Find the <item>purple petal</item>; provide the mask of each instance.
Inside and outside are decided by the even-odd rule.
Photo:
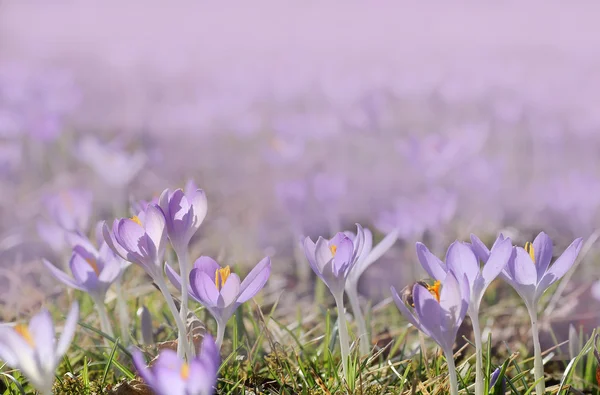
[[[157,254],[162,255],[166,237],[166,223],[164,215],[162,211],[158,205],[152,204],[148,206],[145,214],[144,227],[146,233],[156,248]]]
[[[447,344],[442,333],[442,319],[445,315],[441,308],[440,304],[426,288],[419,284],[415,284],[413,288],[413,298],[415,305],[415,311],[421,325],[424,328],[428,331],[430,336],[443,348],[446,349]]]
[[[31,334],[40,363],[44,366],[49,367],[53,366],[55,363],[55,349],[54,351],[55,333],[54,325],[50,313],[44,309],[33,317],[29,323],[28,329]]]
[[[193,208],[195,219],[194,227],[197,229],[201,224],[204,220],[206,216],[208,207],[207,206],[207,199],[205,194],[202,189],[198,189],[191,193],[186,191],[186,195],[189,201]]]
[[[134,259],[139,260],[143,259],[143,256],[148,256],[148,249],[146,233],[145,233],[144,228],[137,223],[130,219],[123,219],[119,221],[118,230],[115,234],[116,241],[128,252],[127,256],[128,260],[133,257]]]
[[[534,254],[535,260],[535,264],[537,271],[537,278],[536,282],[540,281],[547,269],[552,259],[553,249],[552,241],[548,235],[543,232],[540,232],[533,242]]]
[[[571,243],[571,244],[555,262],[549,268],[538,285],[537,293],[540,295],[552,284],[564,276],[573,265],[582,246],[582,238],[578,238]]]
[[[197,269],[206,273],[209,277],[213,279],[213,284],[215,276],[217,270],[221,268],[219,264],[213,259],[207,256],[200,256],[194,263],[193,267]]]
[[[472,234],[470,236],[471,241],[471,245],[474,252],[478,259],[485,263],[489,258],[490,254],[490,250],[487,247],[476,235]]]
[[[85,260],[82,256],[75,252],[72,256],[69,264],[74,278],[77,283],[81,284],[84,289],[88,292],[95,290],[98,286],[98,275],[92,267],[89,262]]]
[[[270,275],[271,269],[271,261],[269,257],[265,257],[257,264],[245,278],[241,284],[239,295],[237,299],[238,303],[243,303],[255,296],[265,285]]]
[[[218,308],[224,308],[233,305],[237,300],[238,296],[240,292],[240,279],[238,275],[234,273],[231,273],[225,282],[220,291],[220,297],[218,300]]]
[[[109,229],[105,221],[102,226],[102,233],[104,240],[109,247],[115,254],[119,256],[123,259],[127,260],[127,251],[115,240],[114,232]],[[114,221],[113,225],[113,229],[118,228],[118,222]]]
[[[535,265],[530,256],[523,248],[517,246],[516,251],[516,257],[514,261],[514,281],[519,284],[530,285],[535,285],[537,282],[537,271]]]
[[[315,262],[317,269],[318,267],[318,272],[322,273],[325,265],[332,260],[333,256],[328,243],[323,237],[319,237],[316,244],[315,251]]]
[[[121,273],[122,268],[120,264],[115,260],[106,263],[103,268],[98,278],[100,282],[109,286],[118,278]]]
[[[65,273],[57,268],[55,266],[45,259],[42,259],[43,263],[48,269],[55,278],[66,285],[75,289],[83,291],[87,291],[86,290]]]
[[[480,276],[480,268],[479,263],[472,249],[464,243],[458,242],[453,242],[448,250],[446,258],[446,266],[458,276],[462,277],[464,274],[469,282],[469,288],[473,287],[478,276]]]
[[[394,301],[403,316],[414,326],[418,329],[428,334],[428,332],[422,328],[421,324],[417,320],[413,312],[410,310],[408,308],[396,291],[396,290],[392,285],[391,290]]]
[[[429,274],[429,276],[437,280],[443,280],[446,276],[446,268],[442,261],[430,252],[426,246],[419,242],[416,245],[417,255],[420,262],[425,271]]]
[[[176,289],[181,290],[181,278],[179,274],[167,263],[165,266],[165,272],[169,280]]]
[[[220,295],[215,285],[214,278],[210,278],[206,273],[197,269],[193,269],[190,274],[190,287],[201,303],[208,307],[216,307]]]
[[[99,255],[98,251],[91,241],[85,236],[76,232],[66,233],[66,238],[69,245],[72,247],[80,246],[91,254],[96,257]]]
[[[79,316],[79,306],[77,302],[74,302],[71,307],[64,324],[63,328],[62,333],[58,342],[56,350],[56,358],[61,358],[65,354],[69,347],[73,339],[77,327],[77,323]]]
[[[308,237],[306,237],[303,244],[304,253],[311,267],[315,273],[320,277],[322,276],[321,270],[316,263],[315,259],[316,247],[315,243]]]
[[[154,376],[151,370],[147,366],[142,353],[138,348],[132,354],[133,364],[141,378],[151,387],[154,387]]]
[[[334,273],[338,276],[346,273],[349,265],[355,263],[352,262],[354,250],[354,243],[347,237],[342,238],[336,246],[337,247],[335,255],[333,259],[333,267]]]
[[[489,285],[502,271],[506,266],[511,256],[513,250],[511,239],[507,239],[499,242],[493,249],[489,257],[482,270],[482,276],[485,282],[485,286]]]

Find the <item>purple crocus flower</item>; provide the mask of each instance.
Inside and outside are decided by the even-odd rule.
[[[199,228],[207,213],[207,200],[204,191],[195,187],[195,185],[190,181],[186,186],[185,190],[179,189],[172,191],[168,189],[164,190],[159,199],[159,204],[165,214],[168,236],[175,250],[179,253],[187,248],[190,241],[193,236]]]
[[[459,328],[466,315],[470,298],[469,284],[465,277],[460,281],[450,269],[441,281],[437,280],[435,285],[429,289],[418,283],[414,285],[412,292],[414,307],[407,305],[398,294],[394,287],[390,288],[395,302],[402,315],[413,325],[434,340],[442,349],[446,357],[450,376],[451,394],[458,394],[458,384],[453,357],[453,346]]]
[[[50,314],[47,310],[43,310],[32,318],[28,325],[19,324],[13,327],[5,326],[0,327],[0,358],[13,368],[18,369],[29,379],[30,383],[44,395],[51,394],[57,366],[66,352],[75,334],[79,312],[78,305],[76,301],[72,306],[67,316],[60,339],[56,342],[54,325]]]
[[[271,269],[271,262],[269,257],[263,258],[250,272],[241,283],[239,276],[231,271],[229,266],[222,268],[216,261],[209,257],[201,256],[195,262],[190,274],[190,296],[204,306],[213,316],[217,323],[217,346],[221,346],[223,340],[225,325],[240,305],[255,296],[264,286],[270,275]],[[181,288],[181,278],[167,263],[166,268],[167,275],[174,286]]]
[[[104,238],[109,247],[119,256],[128,261],[140,265],[154,279],[162,276],[162,262],[166,245],[166,221],[163,212],[159,206],[155,204],[151,204],[147,206],[146,210],[131,218],[124,218],[113,221],[112,232],[105,223],[102,229]]]
[[[66,238],[69,233],[80,231],[84,232],[88,230],[88,226],[92,211],[92,195],[89,191],[77,189],[69,189],[56,194],[45,197],[43,203],[49,216],[50,220],[42,220],[37,223],[37,229],[40,237],[57,252],[63,251],[67,246]]]
[[[97,303],[103,303],[107,290],[118,277],[121,273],[123,266],[120,260],[111,250],[106,243],[102,244],[98,251],[89,241],[81,240],[73,249],[72,255],[69,264],[72,277],[56,267],[44,258],[43,262],[55,278],[67,286],[89,293]],[[79,236],[80,239],[84,238]]]
[[[333,238],[329,240],[319,237],[316,244],[308,237],[304,240],[304,251],[311,267],[317,276],[322,279],[335,297],[343,295],[346,281],[349,276],[351,271],[362,253],[365,241],[364,229],[357,223],[357,232],[354,241],[346,234],[342,232],[336,234]]]
[[[210,395],[214,393],[220,361],[220,356],[218,348],[210,335],[205,335],[202,343],[200,355],[193,358],[187,362],[178,357],[174,351],[166,349],[161,352],[156,361],[151,367],[147,367],[141,352],[137,350],[133,355],[133,362],[140,375],[157,395]]]
[[[476,348],[476,384],[475,389],[476,395],[482,395],[484,391],[484,380],[483,371],[481,333],[479,322],[479,310],[482,298],[486,289],[505,267],[512,253],[512,244],[510,239],[498,238],[491,252],[484,261],[484,265],[482,269],[471,245],[455,241],[449,248],[446,257],[446,264],[444,264],[421,243],[417,243],[417,254],[422,265],[429,275],[437,280],[444,278],[448,270],[453,271],[458,277],[466,279],[470,292],[470,299],[468,313],[472,322]],[[473,234],[472,239],[478,240]]]

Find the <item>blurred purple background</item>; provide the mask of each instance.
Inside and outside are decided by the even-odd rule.
[[[267,253],[273,255],[276,272],[294,271],[293,247],[302,235],[329,234],[359,222],[383,234],[399,226],[402,236],[397,248],[365,275],[400,287],[419,275],[413,268],[415,240],[426,240],[438,254],[452,241],[475,232],[489,241],[502,229],[522,243],[543,228],[562,248],[576,236],[590,237],[598,226],[600,199],[600,28],[597,21],[600,5],[591,2],[572,5],[535,2],[416,4],[305,3],[297,5],[268,2],[234,5],[146,2],[0,2],[0,261],[1,308],[14,315],[30,300],[40,300],[55,283],[39,275],[41,256],[64,257],[59,241],[54,244],[39,232],[40,221],[56,225],[56,213],[49,202],[58,195],[67,209],[74,204],[64,193],[73,188],[93,193],[92,213],[81,230],[92,231],[95,222],[129,214],[129,202],[154,198],[166,187],[181,187],[190,177],[208,193],[209,215],[196,244],[198,251],[211,256],[226,251],[227,261],[242,264]],[[584,270],[590,280],[599,278],[590,264]],[[381,298],[387,285],[368,292]]]

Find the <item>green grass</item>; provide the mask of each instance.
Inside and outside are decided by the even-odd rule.
[[[287,301],[281,295],[260,294],[255,300],[245,304],[229,322],[222,351],[223,362],[219,373],[218,394],[382,394],[411,394],[438,395],[447,394],[449,385],[445,360],[435,344],[406,323],[392,303],[381,303],[368,310],[373,337],[372,353],[366,358],[359,357],[357,343],[352,348],[350,376],[347,382],[342,377],[336,312],[328,295],[323,296],[323,303],[315,304],[313,295],[291,300],[288,290]],[[74,293],[80,300],[81,310],[78,334],[57,372],[55,394],[144,394],[147,389],[132,368],[130,349],[122,344],[119,338],[111,338],[98,329],[99,323],[88,297],[79,293]],[[494,338],[502,311],[519,312],[514,306],[521,306],[520,300],[510,292],[501,303],[494,302],[482,311],[482,323],[491,322],[488,341],[484,343],[484,367],[487,378],[499,366],[507,382],[506,393],[522,395],[533,393],[532,357],[528,354],[527,337],[517,335],[509,341]],[[547,393],[600,394],[595,377],[597,364],[592,337],[582,343],[581,352],[570,361],[548,363],[546,369]],[[135,277],[129,272],[133,291],[128,301],[132,318],[138,306],[146,305],[152,313],[157,346],[138,346],[146,353],[147,361],[157,355],[159,346],[171,345],[177,334],[159,292],[144,282],[142,276]],[[466,320],[454,351],[461,394],[474,394],[474,347],[470,339],[470,322]],[[0,372],[0,394],[29,394],[34,392],[20,373],[5,367]],[[211,333],[216,329],[212,318],[201,308],[192,303],[196,313]],[[107,304],[114,328],[118,328],[117,313],[113,301]],[[133,339],[140,339],[139,323],[134,321],[131,326]],[[61,307],[70,304],[66,292],[55,304]],[[521,327],[526,335],[529,323],[526,314],[522,314]],[[545,351],[556,356],[564,355],[556,348]],[[59,326],[64,319],[57,310],[55,316]],[[500,386],[490,389],[489,394],[499,394]],[[354,333],[354,324],[350,321],[350,335]],[[504,288],[492,290],[502,294]]]

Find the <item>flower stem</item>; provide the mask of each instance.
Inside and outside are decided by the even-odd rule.
[[[95,306],[99,316],[100,320],[101,330],[107,335],[114,338],[114,333],[108,315],[105,304],[103,298],[97,297],[99,298],[94,298]],[[106,345],[109,346],[108,340],[105,338],[104,340]]]
[[[484,395],[484,382],[483,363],[482,358],[483,350],[481,330],[477,313],[472,314],[470,313],[469,315],[471,319],[476,349],[476,370],[475,393],[477,395]]]
[[[217,335],[215,344],[219,350],[221,348],[224,337],[225,330],[226,326],[226,322],[222,322],[221,320],[217,319],[216,318],[217,328]]]
[[[545,392],[545,383],[543,367],[543,362],[541,354],[541,348],[539,340],[539,331],[537,319],[537,306],[533,306],[530,308],[528,308],[531,321],[532,329],[532,335],[534,350],[534,377],[537,383],[536,386],[536,395],[543,395]]]
[[[190,346],[187,339],[185,327],[180,317],[171,294],[168,289],[165,281],[162,275],[157,275],[154,279],[164,297],[177,325],[179,334],[178,342],[183,346],[180,350],[178,346],[178,353],[179,357],[183,357],[185,355],[188,359],[192,357],[191,356]]]
[[[129,327],[129,316],[125,296],[123,293],[122,284],[122,273],[116,281],[117,304],[119,315],[120,325],[121,339],[124,345],[128,345],[130,340]]]
[[[182,251],[176,251],[177,256],[180,270],[181,280],[181,301],[180,316],[181,320],[186,328],[185,335],[187,340],[187,324],[188,310],[189,288],[189,274],[190,270],[189,265],[187,248],[183,248]],[[193,353],[189,357],[194,357],[194,352],[193,348],[190,351]]]
[[[344,377],[348,383],[348,377],[350,346],[349,336],[348,332],[343,299],[343,291],[339,294],[334,296],[335,301],[338,312],[338,324],[340,344],[342,362]]]
[[[451,350],[444,350],[444,352],[447,362],[449,376],[450,384],[450,395],[458,395],[458,382],[456,373],[456,369],[454,361],[454,356]]]
[[[360,306],[356,284],[352,283],[348,283],[346,291],[358,328],[359,349],[361,356],[365,356],[369,354],[370,350],[370,340],[367,328],[365,319],[362,313]]]

